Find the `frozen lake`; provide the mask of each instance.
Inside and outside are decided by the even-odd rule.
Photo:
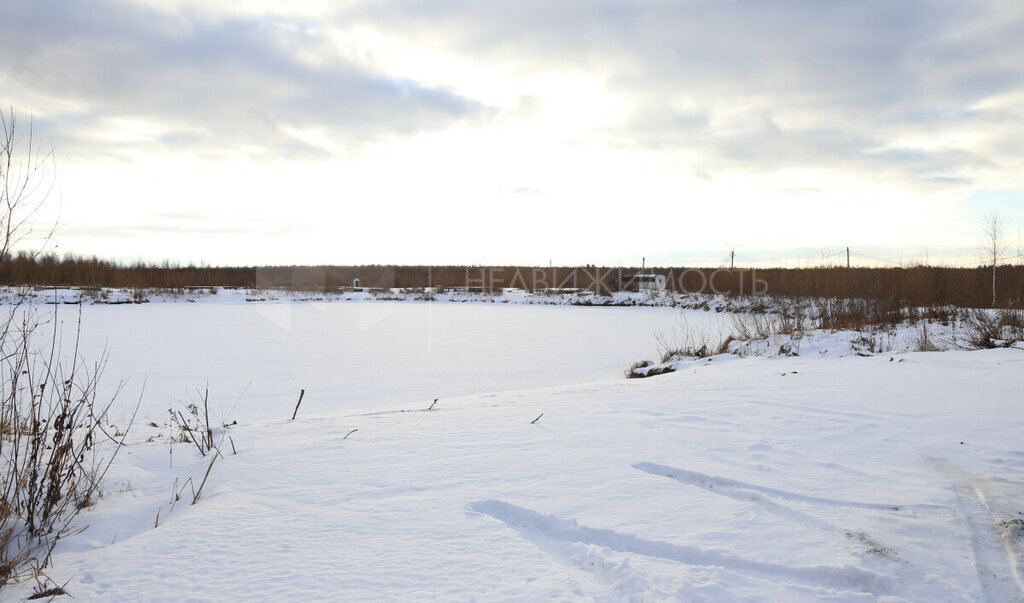
[[[119,402],[133,406],[145,381],[142,418],[162,420],[168,406],[184,401],[209,384],[212,412],[235,419],[252,420],[290,416],[300,389],[307,390],[300,414],[307,416],[341,408],[361,409],[400,405],[411,409],[427,405],[436,398],[622,378],[623,370],[636,359],[656,359],[655,333],[670,334],[685,312],[689,325],[717,330],[728,323],[722,315],[700,311],[643,307],[580,307],[466,303],[379,302],[365,303],[308,303],[271,304],[219,303],[157,303],[123,306],[83,306],[81,353],[91,362],[106,348],[110,357],[101,383],[107,392],[121,379],[128,382]],[[62,306],[59,313],[66,324],[74,323],[78,308]],[[73,332],[66,326],[66,346]]]

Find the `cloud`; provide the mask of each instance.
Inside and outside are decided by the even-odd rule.
[[[594,134],[602,145],[685,156],[690,172],[709,179],[722,172],[773,173],[785,170],[830,170],[930,187],[943,183],[958,186],[1017,163],[1024,83],[1024,4],[1005,0],[874,2],[719,0],[589,0],[493,2],[458,0],[336,3],[315,13],[305,7],[296,14],[184,2],[172,8],[109,0],[85,4],[45,0],[8,5],[0,25],[0,76],[15,94],[45,106],[40,125],[61,133],[61,143],[92,154],[148,150],[298,159],[337,156],[358,151],[364,144],[512,116],[529,121],[543,104],[543,91],[522,90],[512,111],[500,112],[454,92],[464,81],[432,86],[386,74],[369,49],[337,42],[360,26],[400,42],[405,51],[449,51],[464,61],[510,73],[580,73],[599,78],[625,109],[618,123],[594,124]]]
[[[443,88],[427,86],[379,71],[371,61],[339,51],[330,34],[315,21],[260,15],[212,15],[189,10],[169,12],[112,0],[84,3],[70,3],[42,0],[6,4],[0,26],[0,75],[9,94],[37,108],[38,124],[57,134],[57,145],[76,154],[118,153],[125,149],[201,153],[240,153],[252,156],[303,158],[351,152],[370,142],[442,129],[461,122],[487,118],[489,108]]]
[[[927,187],[939,182],[964,182],[1015,163],[1013,148],[1019,149],[1021,104],[986,107],[986,101],[1024,92],[1024,5],[1006,0],[959,1],[851,2],[729,0],[647,1],[608,0],[522,1],[499,3],[450,0],[425,3],[360,3],[348,13],[409,39],[441,40],[464,55],[514,70],[573,70],[602,77],[607,91],[623,100],[628,110],[621,124],[597,128],[612,145],[687,156],[693,173],[709,175],[734,171],[769,173],[787,169],[833,170]]]

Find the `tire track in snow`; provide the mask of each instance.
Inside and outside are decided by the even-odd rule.
[[[1019,514],[1013,514],[1019,502],[1019,492],[1008,488],[1012,483],[1005,480],[998,482],[972,474],[948,460],[934,456],[926,456],[927,460],[951,482],[951,488],[956,498],[960,512],[968,525],[976,574],[987,600],[995,602],[1010,601],[1024,601],[1024,549],[1024,523]]]
[[[954,484],[952,488],[971,533],[971,546],[973,551],[976,573],[987,600],[996,603],[1008,601],[1024,601],[1024,582],[1021,575],[1020,560],[1015,550],[1013,541],[1018,536],[1012,525],[1001,526],[996,523],[992,512],[985,500],[984,494],[976,487]]]
[[[830,522],[773,501],[767,498],[762,494],[748,488],[741,488],[719,484],[717,488],[706,481],[691,481],[679,478],[676,470],[661,471],[657,469],[668,469],[662,466],[645,463],[638,463],[633,468],[655,475],[680,481],[739,502],[752,503],[799,526],[808,526],[858,542],[863,545],[867,552],[883,559],[894,562],[900,559],[892,548],[883,545],[862,531],[842,528]]]
[[[568,577],[574,594],[599,601],[648,600],[653,589],[642,573],[630,566],[628,558],[617,560],[613,558],[617,552],[623,558],[625,555],[607,548],[584,542],[552,538],[540,532],[521,530],[520,535],[568,569],[587,572],[583,577],[574,571]]]
[[[851,566],[788,566],[757,561],[725,553],[641,538],[635,535],[623,534],[611,530],[582,526],[573,521],[546,515],[499,500],[486,500],[469,504],[471,510],[497,519],[543,549],[546,543],[583,543],[624,553],[630,553],[694,566],[722,568],[726,570],[749,575],[778,584],[829,588],[850,592],[883,595],[895,594],[895,582],[888,576]]]
[[[847,411],[781,402],[776,400],[754,399],[745,399],[744,403],[752,405],[781,408],[791,411],[799,411],[807,414],[848,419],[850,423],[861,424],[864,419],[874,423],[879,423],[885,420],[881,416],[852,411]],[[891,417],[914,418],[914,415],[908,415],[900,413],[891,413]]]
[[[932,592],[948,591],[949,585],[940,585],[937,578],[903,558],[893,548],[883,544],[862,530],[847,529],[799,510],[778,503],[766,497],[764,490],[774,490],[723,478],[717,478],[698,473],[650,463],[637,463],[634,468],[651,474],[676,480],[740,502],[755,504],[760,508],[779,516],[798,526],[815,528],[852,542],[861,549],[861,557],[872,557],[907,578],[907,571],[919,582],[933,588]],[[808,498],[818,501],[831,501],[831,499],[820,499],[787,493],[806,502]],[[878,509],[892,511],[898,506],[892,505],[880,505]],[[841,501],[832,501],[833,506],[840,506]],[[907,509],[905,505],[897,508]]]
[[[778,499],[825,506],[849,508],[877,511],[902,512],[917,514],[955,514],[956,510],[950,507],[927,504],[919,504],[909,505],[905,504],[875,503],[850,501],[805,495],[753,484],[718,476],[713,476],[693,471],[652,463],[643,463],[633,464],[634,468],[656,475],[668,477],[684,483],[694,485],[715,492],[722,489],[733,492],[741,490],[760,493]]]

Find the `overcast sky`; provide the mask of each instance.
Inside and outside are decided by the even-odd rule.
[[[885,259],[977,257],[984,212],[998,208],[1006,222],[1008,255],[1016,254],[1024,204],[1024,1],[592,0],[477,2],[454,0],[301,2],[182,0],[90,1],[0,0],[0,103],[15,110],[23,133],[31,116],[35,139],[56,150],[55,187],[36,228],[59,216],[56,250],[114,258],[233,264],[331,263],[546,264],[721,263],[732,245],[748,259],[812,260],[850,245],[856,252]]]

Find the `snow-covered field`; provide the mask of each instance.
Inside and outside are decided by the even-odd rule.
[[[1021,600],[1024,596],[1024,356],[1020,349],[859,355],[834,353],[842,338],[828,334],[805,340],[798,356],[722,356],[678,363],[676,373],[627,381],[621,371],[634,360],[654,357],[653,333],[670,331],[680,310],[644,308],[578,308],[426,303],[223,303],[83,307],[83,352],[109,347],[108,380],[149,374],[141,419],[108,475],[104,497],[80,516],[90,529],[58,545],[48,575],[79,600],[755,600]],[[227,441],[195,506],[189,486],[176,504],[171,493],[191,477],[198,484],[211,462],[188,443],[170,443],[165,409],[210,380],[212,409],[232,411]],[[691,310],[686,320],[714,331],[720,324],[695,322],[722,315]],[[297,420],[288,420],[300,387],[308,390]],[[0,591],[2,598],[27,597],[31,584]],[[78,310],[60,306],[66,319]]]
[[[162,420],[170,406],[193,397],[208,384],[216,412],[243,421],[290,417],[301,389],[307,390],[302,405],[302,415],[401,404],[428,404],[435,398],[618,378],[633,360],[656,356],[655,333],[670,331],[680,322],[681,310],[661,307],[639,308],[430,303],[389,301],[358,303],[151,303],[131,306],[83,305],[81,354],[89,360],[108,354],[103,393],[111,393],[120,380],[128,380],[117,405],[119,416],[129,414],[145,384],[141,415],[148,420]],[[690,310],[689,321],[706,329],[727,329],[726,315]],[[78,322],[78,306],[58,306],[66,340],[72,342]]]

